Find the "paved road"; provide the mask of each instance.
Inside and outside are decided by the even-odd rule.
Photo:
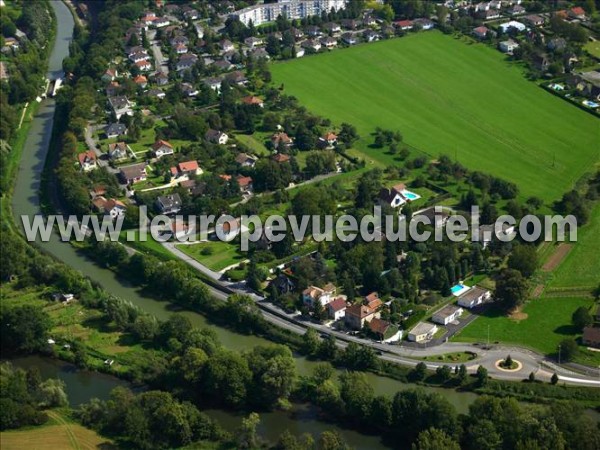
[[[169,74],[168,63],[162,53],[159,42],[155,40],[151,42],[151,46],[156,66],[155,66],[157,71],[159,70],[166,74]]]
[[[334,330],[326,325],[304,320],[299,314],[290,314],[248,289],[244,283],[231,283],[222,279],[222,274],[211,270],[177,249],[172,241],[161,244],[177,257],[208,277],[221,287],[209,286],[210,293],[218,299],[225,300],[231,292],[240,292],[251,296],[256,302],[266,320],[280,327],[299,334],[304,334],[307,328],[311,327],[323,334],[336,336],[338,345],[343,348],[350,342],[354,342],[371,347],[378,352],[381,359],[412,367],[421,362],[419,358],[453,352],[473,352],[477,354],[477,358],[465,364],[469,373],[474,373],[480,365],[485,367],[491,377],[501,379],[516,381],[526,379],[532,371],[538,380],[549,381],[553,374],[557,373],[561,381],[565,383],[600,387],[600,373],[594,377],[578,374],[554,364],[544,356],[523,348],[512,346],[494,345],[489,348],[462,343],[446,342],[434,347],[416,348],[390,344],[382,344]],[[504,358],[510,354],[512,358],[523,365],[519,371],[509,372],[497,368],[496,363]],[[427,367],[433,370],[442,365],[454,366],[458,363],[426,362]]]

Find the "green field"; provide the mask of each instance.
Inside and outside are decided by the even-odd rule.
[[[556,352],[558,345],[563,339],[579,337],[571,325],[571,315],[580,306],[590,307],[594,302],[591,298],[542,298],[530,301],[522,310],[528,316],[523,320],[514,320],[504,315],[501,311],[491,308],[482,316],[478,318],[458,334],[452,340],[467,342],[486,342],[489,328],[491,342],[499,341],[504,344],[519,344],[539,351],[545,354],[552,354]],[[587,351],[581,347],[581,354],[578,360],[583,363],[596,365],[600,364],[600,354]]]
[[[597,204],[591,213],[590,222],[578,230],[578,239],[573,248],[560,265],[555,269],[552,280],[548,285],[553,288],[568,287],[596,287],[600,282],[600,204]]]
[[[593,41],[591,42],[590,42],[584,46],[585,50],[589,52],[591,55],[597,58],[600,58],[600,41]]]
[[[214,271],[220,271],[228,267],[241,262],[245,259],[238,250],[239,246],[233,243],[219,242],[206,242],[189,245],[183,244],[175,246],[180,250],[192,258]]]
[[[275,83],[284,85],[285,93],[295,96],[311,111],[331,119],[336,123],[349,122],[357,126],[361,139],[356,146],[371,159],[387,165],[394,164],[394,158],[383,149],[368,148],[374,138],[370,135],[376,127],[401,131],[406,143],[434,156],[444,153],[457,158],[470,168],[485,171],[517,183],[524,196],[536,195],[547,201],[557,199],[599,160],[598,134],[600,130],[600,121],[589,114],[550,94],[526,79],[520,67],[505,61],[505,56],[487,46],[433,32],[427,32],[277,64],[271,68]]]

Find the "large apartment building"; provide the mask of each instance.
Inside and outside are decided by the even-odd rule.
[[[329,12],[332,8],[337,11],[345,7],[347,0],[280,0],[276,3],[264,4],[259,4],[239,10],[232,14],[247,26],[251,21],[256,26],[269,22],[275,21],[279,15],[284,16],[291,20],[296,19],[300,19],[311,16],[319,15],[324,11]]]

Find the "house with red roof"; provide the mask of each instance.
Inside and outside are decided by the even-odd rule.
[[[586,18],[586,14],[585,10],[581,7],[574,7],[569,10],[569,16],[575,19],[581,20],[585,20]]]
[[[410,20],[400,20],[393,22],[397,29],[398,28],[404,31],[407,31],[412,29],[414,25],[412,21]]]
[[[256,96],[248,96],[243,98],[242,97],[241,101],[243,104],[250,105],[257,105],[261,107],[264,107],[264,103],[262,99]]]
[[[135,62],[135,65],[139,70],[144,71],[148,71],[152,69],[152,66],[150,62],[146,60],[143,60]]]
[[[247,176],[238,176],[237,179],[238,184],[242,193],[248,193],[248,194],[252,193],[253,189],[253,181],[251,177]]]
[[[78,155],[78,160],[82,171],[87,172],[93,170],[97,168],[97,160],[95,152],[93,150],[89,150],[85,152]]]
[[[327,309],[329,317],[334,320],[338,320],[344,318],[347,306],[346,297],[344,296],[338,296],[327,304]]]
[[[472,32],[475,37],[481,40],[486,38],[490,30],[486,27],[485,26],[482,26],[474,28]]]
[[[291,137],[289,137],[287,133],[283,132],[279,132],[272,135],[271,139],[272,145],[273,143],[273,148],[277,149],[286,147],[290,147],[293,145],[293,141]]]

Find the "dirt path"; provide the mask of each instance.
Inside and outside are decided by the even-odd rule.
[[[572,248],[572,244],[564,243],[560,243],[552,255],[548,259],[542,268],[543,271],[548,272],[552,271],[557,268],[567,255]]]

